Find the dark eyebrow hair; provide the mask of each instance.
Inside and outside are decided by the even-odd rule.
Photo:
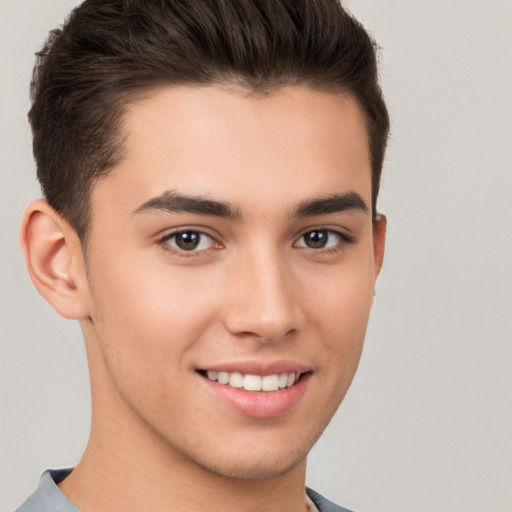
[[[173,213],[184,212],[195,214],[222,217],[233,219],[239,219],[241,215],[240,211],[227,203],[212,200],[199,196],[182,195],[172,191],[167,191],[162,194],[149,200],[144,203],[132,213],[137,214],[152,210],[159,210]]]
[[[137,208],[133,213],[137,214],[153,210],[174,213],[185,212],[195,214],[221,217],[238,220],[242,217],[239,209],[227,203],[209,199],[199,196],[182,195],[172,191],[167,191],[162,194],[147,201]],[[332,195],[303,201],[293,210],[292,217],[299,218],[343,212],[349,210],[359,210],[367,214],[369,209],[360,195],[351,191],[345,193]]]
[[[299,204],[293,211],[293,217],[300,218],[342,212],[348,210],[359,210],[367,214],[369,209],[362,197],[355,192],[351,191],[340,194],[335,194],[325,197],[305,201]]]

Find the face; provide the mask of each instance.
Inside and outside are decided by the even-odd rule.
[[[89,353],[94,406],[122,431],[138,431],[137,442],[163,449],[170,455],[222,476],[260,478],[282,474],[301,463],[343,399],[358,364],[382,255],[384,234],[382,219],[372,226],[370,157],[363,116],[354,99],[293,86],[264,97],[216,87],[167,88],[131,106],[126,116],[126,154],[121,164],[93,187],[87,261],[89,319],[82,321]]]

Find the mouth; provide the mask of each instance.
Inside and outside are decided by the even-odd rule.
[[[286,389],[291,387],[298,383],[305,373],[297,373],[293,372],[287,373],[277,373],[269,375],[262,375],[247,373],[208,370],[199,370],[199,374],[211,381],[233,388],[253,392],[274,392]]]
[[[302,400],[310,384],[313,371],[308,368],[293,364],[278,364],[262,367],[257,364],[235,364],[213,369],[201,369],[196,371],[211,395],[232,410],[242,415],[261,419],[279,416],[295,408]]]

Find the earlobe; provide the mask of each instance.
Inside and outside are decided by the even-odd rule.
[[[33,201],[27,208],[22,223],[20,233],[20,242],[23,250],[28,271],[32,281],[39,292],[59,314],[66,318],[75,319],[82,319],[88,316],[86,295],[88,290],[81,245],[76,233],[64,219],[43,200]]]
[[[384,256],[387,224],[387,220],[385,216],[381,214],[378,214],[375,219],[373,228],[374,248],[374,258],[375,274],[375,278],[377,278],[379,274],[382,267]]]

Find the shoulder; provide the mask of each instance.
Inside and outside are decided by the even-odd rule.
[[[71,471],[71,469],[64,469],[60,470],[48,470],[43,473],[38,488],[15,512],[80,512],[57,487],[57,483],[65,478]]]
[[[315,491],[311,489],[307,488],[306,493],[317,508],[319,512],[352,512],[347,509],[337,505],[324,497]]]

